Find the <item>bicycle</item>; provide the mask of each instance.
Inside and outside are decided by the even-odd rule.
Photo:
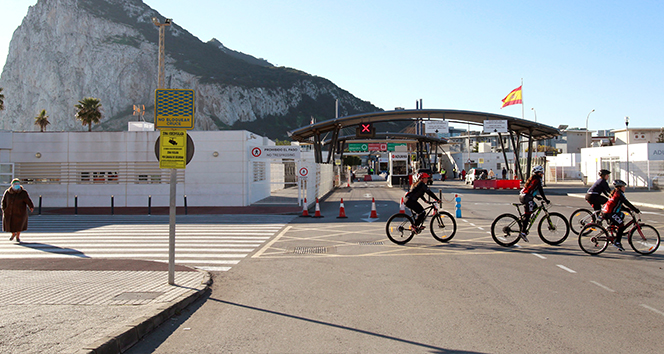
[[[566,218],[562,214],[555,212],[549,212],[544,201],[537,197],[540,203],[531,215],[526,229],[526,233],[530,230],[538,216],[543,211],[544,215],[540,220],[538,227],[538,234],[541,240],[550,245],[558,245],[565,241],[569,234],[569,224]],[[493,222],[491,226],[491,234],[494,241],[501,246],[508,247],[512,246],[518,242],[520,238],[522,213],[521,208],[522,204],[518,203],[512,203],[516,208],[519,215],[518,217],[513,214],[507,213],[499,215]]]
[[[635,212],[629,210],[626,214],[630,215],[632,219],[626,225],[625,231],[628,235],[628,241],[633,250],[638,253],[644,255],[651,254],[657,250],[660,244],[660,236],[657,230],[652,226],[641,222],[640,215],[638,218]],[[597,255],[606,250],[609,242],[614,243],[618,226],[610,225],[606,228],[597,223],[592,223],[585,226],[580,232],[578,242],[581,249],[585,252],[591,255]],[[628,233],[626,229],[632,226]]]
[[[434,239],[440,242],[445,243],[449,242],[455,235],[457,229],[457,225],[454,217],[448,212],[439,209],[438,203],[427,201],[425,201],[431,206],[427,206],[424,210],[426,216],[422,224],[425,224],[426,218],[431,215],[430,231]],[[419,234],[422,230],[416,227],[413,217],[404,213],[398,213],[391,216],[386,223],[386,233],[388,238],[394,243],[400,245],[405,244],[411,240],[415,234]]]
[[[586,225],[592,223],[602,223],[601,210],[594,211],[586,208],[581,208],[576,210],[570,215],[569,222],[571,231],[578,235],[582,228]]]

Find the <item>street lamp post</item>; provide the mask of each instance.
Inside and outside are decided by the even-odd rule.
[[[586,121],[586,142],[585,147],[589,147],[588,142],[588,123],[589,115],[595,111],[594,109],[588,113]]]
[[[534,107],[530,109],[534,112],[535,123],[536,121],[537,123],[537,117],[535,108]]]
[[[629,156],[629,132],[628,128],[629,122],[629,117],[627,116],[625,117],[626,135],[626,142],[627,162],[627,186],[629,186],[630,175]]]
[[[160,23],[156,17],[153,17],[152,20],[154,24],[158,27],[159,31],[159,44],[158,67],[158,88],[165,88],[165,49],[164,45],[165,31],[165,27],[171,25],[172,19],[165,19],[164,23]]]

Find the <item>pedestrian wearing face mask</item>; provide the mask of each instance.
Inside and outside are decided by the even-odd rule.
[[[10,240],[15,240],[20,243],[20,232],[27,230],[28,222],[28,216],[26,206],[32,212],[34,209],[34,205],[25,189],[21,185],[19,179],[13,179],[9,188],[4,193],[2,199],[2,219],[3,231],[12,233]]]

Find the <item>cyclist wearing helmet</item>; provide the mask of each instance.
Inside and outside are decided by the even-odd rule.
[[[608,183],[609,176],[611,172],[605,169],[601,169],[599,173],[600,178],[589,188],[585,197],[585,200],[592,205],[595,211],[600,210],[603,204],[607,202],[609,195],[610,197],[611,189]]]
[[[624,194],[626,187],[626,183],[621,180],[615,180],[613,184],[615,188],[612,192],[609,199],[602,208],[603,217],[611,222],[611,224],[616,226],[617,228],[616,238],[613,245],[621,251],[625,251],[621,243],[621,239],[626,227],[624,223],[624,215],[621,210],[623,204],[636,213],[640,213],[640,210],[631,204],[627,199]]]
[[[522,190],[520,191],[519,200],[524,206],[524,213],[521,221],[521,238],[526,242],[528,242],[527,236],[527,228],[531,215],[536,208],[536,205],[533,198],[538,195],[547,203],[551,203],[546,197],[543,189],[542,178],[544,174],[544,169],[540,164],[532,169],[532,176],[526,181]]]
[[[417,182],[412,186],[410,191],[405,196],[404,205],[412,209],[413,215],[417,214],[417,217],[415,221],[415,226],[418,227],[418,232],[425,228],[421,225],[426,216],[423,208],[418,201],[420,198],[424,199],[425,192],[435,200],[440,203],[440,201],[434,193],[428,188],[427,184],[431,176],[427,173],[424,172],[420,174]]]

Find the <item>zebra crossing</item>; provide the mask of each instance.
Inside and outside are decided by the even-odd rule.
[[[124,258],[168,262],[168,240],[169,231],[168,216],[102,215],[43,215],[30,217],[28,230],[21,233],[21,244],[8,240],[11,233],[4,233],[6,240],[0,240],[0,259],[41,258]],[[177,217],[175,251],[175,263],[212,271],[227,271],[279,232],[294,217],[279,215],[190,215]]]

